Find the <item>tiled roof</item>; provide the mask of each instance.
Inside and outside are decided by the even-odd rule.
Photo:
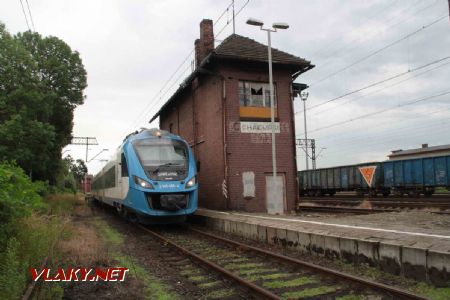
[[[268,57],[267,45],[262,44],[251,39],[235,34],[233,34],[228,37],[219,45],[204,59],[199,67],[187,77],[176,91],[166,102],[155,115],[151,118],[150,122],[157,118],[160,114],[173,100],[179,93],[191,83],[194,78],[203,72],[208,68],[209,58],[230,59],[248,61],[264,62],[267,63]],[[272,60],[273,64],[280,64],[292,68],[294,78],[300,74],[314,67],[309,61],[274,48],[272,48]]]
[[[213,55],[220,57],[252,61],[268,62],[268,54],[267,45],[262,44],[251,39],[237,34],[233,34],[228,37],[213,51]],[[279,50],[272,47],[272,60],[274,64],[280,64],[300,66],[312,66],[310,62],[304,59]]]

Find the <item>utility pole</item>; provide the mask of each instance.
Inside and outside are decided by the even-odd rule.
[[[315,169],[316,169],[316,148],[315,139],[297,139],[296,144],[298,146],[303,149],[304,153],[305,151],[306,157],[307,159],[311,158],[312,162],[312,168]],[[308,149],[311,148],[311,151],[312,153],[310,157]],[[308,167],[307,165],[307,169],[308,171]]]
[[[307,132],[306,110],[306,101],[309,95],[309,93],[307,92],[301,92],[300,95],[300,97],[303,102],[304,110],[303,108],[304,116],[304,120],[305,142],[305,150],[306,154],[305,158],[306,164],[306,168],[307,172],[309,169],[309,159],[308,148],[309,146]]]
[[[315,170],[316,168],[316,154],[315,139],[311,139],[311,149],[312,153],[311,155],[312,165],[312,169]]]
[[[71,143],[73,145],[85,145],[86,147],[86,158],[85,162],[87,163],[88,159],[88,154],[89,148],[88,150],[89,145],[98,145],[98,143],[96,137],[73,137]]]
[[[235,34],[235,5],[234,0],[232,2],[232,11],[233,17],[232,15],[233,29],[233,34]],[[450,2],[450,0],[449,0],[449,4]]]

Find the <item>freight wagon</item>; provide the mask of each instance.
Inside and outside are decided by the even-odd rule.
[[[431,196],[437,187],[444,187],[450,190],[450,156],[440,156],[438,157],[429,157],[413,159],[366,163],[361,164],[318,169],[298,172],[300,195],[317,196],[328,195],[333,196],[336,192],[347,191],[354,191],[360,196],[367,194],[372,197],[381,194],[386,197],[391,193],[398,196],[402,196],[406,194],[412,197],[422,194],[426,196]]]
[[[430,157],[414,159],[387,161],[384,162],[384,186],[392,191],[396,195],[400,195],[407,194],[411,196],[417,196],[422,193],[426,196],[431,196],[437,187],[444,187],[448,189],[450,188],[450,156],[440,156],[438,157]]]
[[[389,189],[386,189],[383,184],[384,182],[382,167],[382,163],[378,162],[367,163],[327,168],[298,172],[300,191],[300,195],[317,196],[329,195],[332,196],[337,192],[346,191],[355,191],[359,195],[368,194],[374,196],[379,193],[387,196],[389,193]],[[370,174],[364,173],[365,170],[369,170]]]

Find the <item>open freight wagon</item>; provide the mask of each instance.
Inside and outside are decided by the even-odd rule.
[[[312,196],[333,195],[337,192],[348,191],[354,191],[361,196],[365,194],[372,196],[380,194],[387,196],[391,193],[398,196],[401,196],[406,194],[413,197],[422,194],[426,196],[431,196],[437,187],[442,187],[450,189],[450,156],[441,156],[437,157],[429,157],[413,159],[366,163],[361,164],[318,169],[298,172],[299,182],[299,191],[301,196]]]
[[[384,186],[390,189],[394,195],[400,195],[407,194],[410,196],[417,196],[422,193],[426,196],[431,196],[438,187],[450,188],[450,156],[440,156],[438,157],[432,157],[402,160],[384,161]]]
[[[384,181],[382,167],[382,163],[378,162],[374,162],[370,163],[367,163],[312,170],[298,172],[299,179],[300,193],[301,196],[307,195],[312,196],[333,195],[337,192],[346,191],[355,191],[360,195],[368,194],[373,195],[380,193],[388,195],[389,191],[384,188]],[[362,170],[370,170],[372,174],[366,174],[366,179]]]

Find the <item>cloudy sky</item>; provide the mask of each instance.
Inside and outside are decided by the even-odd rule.
[[[450,93],[450,60],[450,28],[448,0],[347,0],[289,1],[235,0],[236,11],[242,9],[236,19],[236,32],[264,43],[267,36],[255,27],[246,25],[245,21],[250,17],[258,18],[269,24],[276,22],[288,22],[291,28],[277,33],[272,37],[274,47],[307,59],[317,66],[301,76],[296,81],[310,85],[307,105],[308,137],[316,139],[319,167],[385,159],[391,150],[413,148],[425,142],[431,145],[450,144]],[[190,70],[193,43],[199,34],[199,22],[204,18],[216,19],[215,34],[224,28],[217,38],[216,45],[232,33],[231,10],[225,11],[231,0],[150,1],[28,0],[36,31],[61,38],[80,53],[88,73],[88,85],[85,104],[76,109],[74,136],[95,136],[100,145],[90,147],[89,159],[106,147],[110,151],[99,154],[98,159],[107,159],[126,134],[139,127],[156,127],[157,122],[149,126],[148,120],[170,96]],[[0,4],[0,19],[12,33],[28,30],[19,0],[2,0]],[[303,104],[299,99],[295,101],[297,137],[303,138]],[[84,148],[80,146],[67,146],[65,155],[70,154],[76,158],[85,158]],[[94,160],[89,163],[90,170],[95,173],[102,165],[102,161]],[[299,169],[305,168],[305,153],[298,150]],[[26,1],[22,0],[27,13]]]

